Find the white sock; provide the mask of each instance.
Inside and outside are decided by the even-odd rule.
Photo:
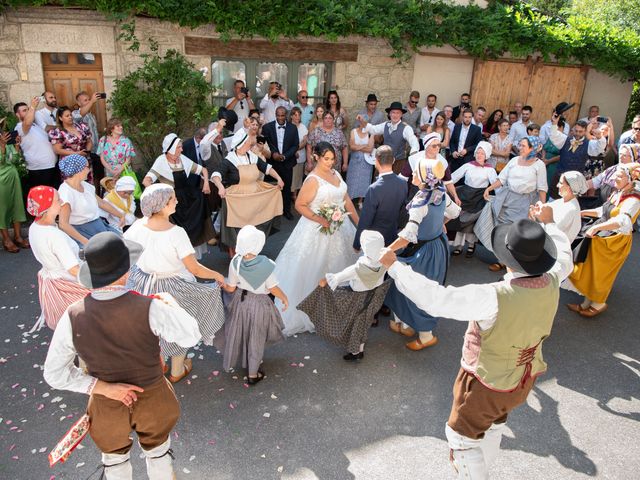
[[[142,450],[146,458],[147,473],[149,480],[172,480],[173,478],[172,458],[168,451],[170,447],[170,439],[167,439],[167,441],[160,445],[150,450]]]
[[[591,307],[592,307],[597,310],[599,310],[605,306],[607,304],[605,303],[591,302]]]
[[[432,331],[422,332],[423,331],[419,332],[419,338],[420,342],[424,344],[432,340],[433,338]]]
[[[465,239],[465,234],[461,232],[457,232],[454,240],[453,245],[455,247],[461,247],[464,245]]]
[[[359,353],[363,352],[364,350],[364,348],[365,344],[363,343],[361,343],[360,346]]]
[[[396,323],[402,323],[398,316],[394,313],[393,314],[393,321]]]
[[[591,300],[589,300],[586,296],[581,304],[582,309],[588,309],[592,304]]]
[[[129,453],[123,454],[110,454],[102,453],[102,462],[105,467],[104,472],[106,480],[132,480],[133,476]]]
[[[472,233],[466,233],[466,241],[471,245],[475,244],[477,241],[478,240],[476,235]]]

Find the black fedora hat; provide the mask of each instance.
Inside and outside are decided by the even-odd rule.
[[[123,276],[138,259],[142,253],[143,247],[138,243],[122,239],[118,234],[111,232],[101,232],[91,238],[84,248],[84,255],[85,261],[79,266],[78,281],[87,288],[92,289],[100,288],[111,284]]]
[[[570,109],[576,104],[574,103],[570,104],[566,102],[560,102],[555,108],[555,114],[560,115]]]
[[[228,109],[225,107],[220,107],[218,110],[218,114],[217,116],[218,120],[225,119],[226,123],[225,128],[230,131],[233,132],[236,122],[237,124],[238,118],[237,113],[233,110]]]
[[[407,111],[400,102],[396,101],[391,103],[391,105],[387,108],[385,110],[388,114],[392,110],[401,110],[403,114],[407,112]]]
[[[539,223],[526,219],[522,219],[514,223],[498,226],[493,229],[491,238],[493,251],[500,262],[515,271],[532,275],[539,275],[549,271],[556,262],[557,252],[555,244]]]
[[[369,93],[365,102],[366,103],[372,102],[373,101],[377,102],[379,101],[376,96],[375,94],[371,93],[370,94]]]

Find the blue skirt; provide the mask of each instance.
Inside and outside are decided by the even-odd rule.
[[[76,225],[72,225],[81,235],[88,239],[99,233],[106,232],[112,232],[122,236],[122,232],[110,226],[102,217],[98,217],[98,218],[92,221],[82,224]],[[84,247],[78,241],[81,248]]]
[[[443,285],[445,281],[449,263],[449,250],[447,237],[443,234],[423,244],[419,250],[409,257],[397,257],[399,261],[411,266],[414,271]],[[415,303],[402,294],[396,287],[394,283],[390,288],[385,300],[385,303],[401,321],[407,324],[417,331],[431,331],[437,326],[437,318],[433,317],[417,307]]]

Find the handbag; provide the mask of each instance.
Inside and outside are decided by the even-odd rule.
[[[125,166],[121,173],[121,176],[126,176],[130,177],[134,180],[136,185],[134,191],[133,195],[136,200],[139,200],[142,193],[142,189],[140,185],[137,177],[134,171],[127,165],[128,166]]]

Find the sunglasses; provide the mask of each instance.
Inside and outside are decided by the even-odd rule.
[[[409,102],[410,104],[414,104],[414,105],[418,103],[418,101],[416,101],[410,100]]]
[[[633,130],[636,131],[640,131],[640,127],[633,127]]]
[[[309,97],[307,96],[300,96],[301,99],[306,99]]]

